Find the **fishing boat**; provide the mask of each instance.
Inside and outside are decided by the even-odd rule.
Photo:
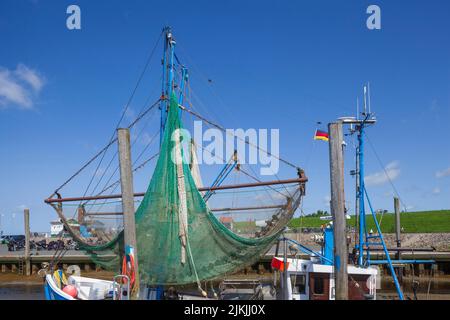
[[[114,291],[114,282],[105,280],[70,275],[67,280],[63,270],[57,270],[52,274],[47,274],[45,277],[45,285],[44,289],[46,300],[110,300],[114,299],[114,294],[119,292],[118,288]],[[76,296],[73,291],[65,290],[63,289],[68,286],[76,289]]]
[[[346,270],[343,274],[339,299],[362,300],[376,300],[379,286],[379,277],[378,266],[385,265],[388,269],[396,290],[399,301],[405,299],[397,274],[396,266],[421,263],[426,264],[434,264],[434,260],[414,260],[392,259],[388,249],[365,183],[365,172],[364,151],[366,131],[367,127],[376,123],[376,118],[371,111],[370,100],[370,87],[368,83],[364,88],[364,110],[359,114],[359,106],[357,105],[356,117],[342,117],[332,125],[339,126],[349,125],[349,136],[356,135],[357,139],[356,148],[356,169],[352,172],[356,177],[356,194],[355,209],[357,225],[355,229],[355,242],[353,250],[349,250],[350,239],[345,228],[345,223],[341,224],[341,234],[340,243],[335,246],[335,233],[333,221],[337,221],[337,216],[332,217],[333,219],[324,230],[320,241],[322,247],[320,251],[315,251],[291,239],[284,238],[284,254],[281,258],[277,253],[272,261],[272,268],[281,272],[281,286],[280,299],[289,300],[332,300],[337,299],[336,270]],[[298,259],[294,257],[288,257],[288,244],[293,247],[294,252],[301,251],[311,256],[310,260]],[[342,205],[340,212],[332,208],[333,215],[342,215],[344,219],[348,219],[344,203],[335,201],[335,206]],[[341,148],[345,142],[336,129],[334,138],[337,148]],[[384,255],[383,259],[376,260],[371,257],[371,250],[383,251]],[[372,219],[375,227],[375,231],[367,229],[367,219]],[[342,257],[338,255],[338,246],[346,256],[344,265]],[[368,207],[369,215],[365,214]],[[330,158],[332,152],[330,146]]]
[[[283,239],[292,251],[297,253],[300,251],[310,255],[310,259],[300,259],[295,256],[288,258],[286,253],[285,257],[275,256],[272,261],[271,265],[274,270],[278,270],[282,276],[280,277],[281,287],[278,298],[288,300],[335,300],[334,260],[334,252],[333,254],[334,243],[333,226],[330,224],[323,229],[323,235],[320,240],[321,246],[321,251],[315,251],[302,245],[291,239]],[[350,300],[376,300],[376,296],[377,284],[379,284],[379,273],[377,267],[360,267],[356,265],[349,265],[347,269],[348,279],[348,296]],[[289,251],[288,246],[286,245],[284,250]]]
[[[80,247],[91,256],[93,262],[118,274],[109,281],[65,274],[59,263],[65,251],[55,253],[55,258],[44,271],[46,299],[56,300],[193,299],[217,298],[211,281],[222,278],[256,262],[280,237],[285,227],[299,206],[304,195],[307,178],[300,167],[258,146],[251,145],[247,139],[241,139],[244,144],[277,159],[295,173],[295,177],[282,180],[275,174],[276,179],[265,181],[246,169],[239,153],[235,151],[229,159],[222,159],[224,164],[218,175],[209,186],[204,186],[194,150],[199,142],[185,135],[182,117],[194,117],[221,132],[229,133],[224,127],[206,118],[196,111],[188,98],[191,92],[187,68],[175,52],[176,42],[170,28],[165,27],[155,46],[163,39],[162,76],[161,96],[153,103],[147,104],[127,128],[119,128],[120,121],[107,145],[50,195],[44,202],[53,207],[67,230]],[[140,164],[135,162],[131,164],[130,130],[142,131],[138,125],[156,109],[160,110],[159,132],[160,142],[155,154]],[[235,212],[262,212],[267,216],[266,224],[250,235],[222,222],[216,214],[229,215]],[[91,178],[86,180],[87,188],[82,197],[63,197],[62,193],[67,186],[90,166],[96,163],[97,167]],[[156,158],[147,192],[133,193],[133,174]],[[117,152],[112,151],[111,162],[119,156],[119,164],[108,179],[100,180],[106,175],[98,170],[109,151],[117,145]],[[237,174],[248,180],[240,183],[224,184],[231,174]],[[67,216],[72,213],[77,216],[77,228],[69,224]],[[236,206],[234,199],[238,191],[242,192],[242,206]],[[196,294],[182,292],[183,286],[195,286]],[[119,227],[111,227],[107,218],[122,222]],[[120,179],[113,183],[111,178],[120,172]],[[114,211],[105,211],[104,207],[109,205]],[[128,104],[121,117],[122,122],[127,110]],[[121,193],[113,193],[120,185]],[[224,200],[221,195],[230,197]]]

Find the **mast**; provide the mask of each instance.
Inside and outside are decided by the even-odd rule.
[[[357,150],[358,158],[358,175],[357,177],[359,182],[358,184],[359,186],[356,192],[359,212],[358,211],[359,223],[359,247],[358,264],[363,267],[363,260],[364,250],[363,245],[366,240],[364,238],[365,234],[365,217],[364,198],[362,192],[364,189],[364,142],[363,138],[364,132],[364,121],[358,127],[358,146]]]
[[[400,300],[404,299],[403,293],[394,270],[393,264],[386,246],[382,233],[365,186],[364,176],[365,178],[364,154],[365,138],[365,126],[369,124],[374,124],[376,121],[371,111],[370,100],[370,90],[368,86],[364,86],[364,111],[362,120],[356,120],[356,130],[358,133],[358,148],[357,146],[358,161],[357,166],[359,183],[359,187],[356,191],[357,195],[357,202],[359,202],[359,229],[358,258],[358,265],[361,267],[369,266],[375,262],[370,260],[370,248],[374,246],[382,246],[386,259],[384,263],[388,265]],[[366,225],[365,198],[367,202],[376,227],[376,234],[367,234]],[[364,258],[364,250],[366,253],[366,258]],[[369,109],[367,112],[367,106]]]
[[[174,52],[176,43],[173,37],[170,27],[166,27],[162,30],[165,34],[164,49],[162,63],[163,68],[162,81],[162,98],[161,107],[160,130],[160,147],[163,139],[163,135],[167,114],[167,110],[169,103],[170,97],[172,93],[174,86],[174,58],[175,54]]]
[[[168,27],[167,27],[163,29],[163,33],[165,31],[164,49],[163,53],[162,66],[162,84],[161,99],[162,99],[160,107],[160,147],[161,147],[165,122],[165,115],[167,107],[166,92],[166,84],[167,62],[167,33],[169,29]]]
[[[179,101],[179,105],[183,105],[184,97],[185,86],[188,80],[188,69],[184,66],[182,66],[181,69],[181,73],[180,88]],[[180,114],[182,110],[183,109],[180,109]]]
[[[359,161],[359,146],[356,147],[355,159],[355,163],[356,163],[354,175],[355,175],[355,233],[354,238],[355,236],[355,245],[358,241],[358,235],[356,231],[356,229],[359,223],[360,204],[359,201],[360,183],[359,176],[360,178]],[[359,100],[357,97],[356,102],[356,120],[360,119],[359,118]],[[351,131],[352,135],[357,129],[352,128]]]
[[[169,77],[167,85],[168,98],[170,99],[174,86],[174,52],[176,43],[170,30],[170,28],[168,32],[166,38],[168,43],[169,49],[169,63],[168,67],[169,71]]]

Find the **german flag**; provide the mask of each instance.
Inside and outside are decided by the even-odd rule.
[[[323,131],[319,130],[316,129],[315,135],[314,136],[314,140],[318,140],[329,141],[329,137],[328,133]]]

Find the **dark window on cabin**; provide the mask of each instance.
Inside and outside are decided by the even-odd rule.
[[[306,275],[291,275],[291,279],[292,289],[293,294],[305,294],[306,292]]]
[[[324,278],[320,276],[314,276],[313,285],[314,283],[313,292],[315,294],[320,295],[324,294]]]

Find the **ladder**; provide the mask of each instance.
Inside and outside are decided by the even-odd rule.
[[[362,245],[366,252],[366,262],[369,266],[373,263],[370,259],[370,248],[376,246],[382,246],[383,250],[385,254],[386,263],[388,266],[396,288],[397,292],[399,296],[400,300],[404,300],[403,292],[402,291],[391,259],[385,242],[382,233],[380,225],[377,219],[368,195],[366,190],[363,185],[362,192],[362,197],[366,196],[367,201],[375,224],[377,234],[373,235],[365,235],[365,241],[360,241],[361,245]],[[364,207],[361,208],[364,210]],[[360,217],[361,220],[361,214]]]
[[[18,274],[23,275],[24,275],[24,263],[25,265],[24,257],[20,256],[18,262]]]

